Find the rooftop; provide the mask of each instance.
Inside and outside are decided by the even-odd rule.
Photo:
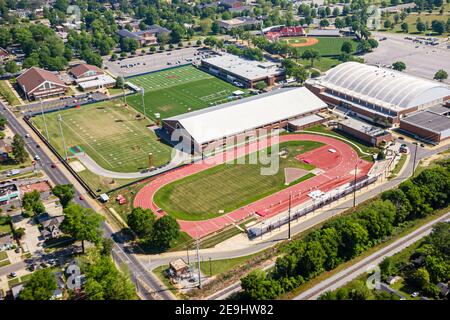
[[[339,65],[328,71],[326,75],[315,80],[309,80],[308,83],[317,84],[359,99],[396,111],[400,111],[436,101],[450,95],[450,87],[442,83],[429,80],[409,75],[402,72],[395,71],[391,69],[367,65],[355,62],[347,62]]]
[[[300,88],[280,90],[275,93],[271,93],[257,96],[253,99],[247,99],[243,102],[225,104],[192,112],[166,119],[164,120],[178,121],[196,141],[200,144],[230,136],[268,124],[287,119],[310,112],[317,111],[327,107],[326,103],[321,100],[306,88],[302,87]]]
[[[385,134],[386,132],[385,130],[367,123],[356,119],[354,118],[350,118],[340,121],[340,123],[346,126],[358,131],[366,134],[372,137],[376,137]]]
[[[102,74],[104,73],[101,69],[96,66],[87,64],[86,63],[82,63],[75,66],[70,69],[70,73],[77,77],[77,78],[83,75],[87,72],[90,71],[94,71],[98,74]]]
[[[270,62],[263,62],[252,60],[245,59],[234,55],[228,54],[224,54],[217,56],[201,60],[218,68],[225,70],[228,72],[247,79],[252,80],[262,79],[267,77],[281,74],[284,72],[282,68],[278,67],[276,63]]]
[[[46,70],[35,67],[32,67],[26,71],[21,74],[17,79],[18,84],[23,88],[25,88],[26,92],[30,93],[33,91],[43,83],[46,82],[50,82],[61,86],[65,86],[64,82],[54,73]]]
[[[450,130],[450,118],[428,111],[422,111],[413,114],[401,119],[402,122],[408,123],[425,129],[436,133],[440,133],[447,130]]]

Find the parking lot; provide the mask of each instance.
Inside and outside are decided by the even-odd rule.
[[[107,60],[104,61],[104,66],[108,68],[109,72],[116,76],[128,77],[137,75],[161,70],[176,66],[190,64],[195,61],[198,61],[202,58],[215,53],[207,48],[189,47],[191,48],[176,49],[169,51],[151,54],[148,53],[131,58],[127,58],[122,60],[111,61]]]
[[[387,38],[379,42],[379,47],[372,52],[364,55],[365,63],[373,64],[390,65],[397,61],[401,61],[405,63],[407,67],[404,72],[413,75],[419,76],[424,78],[433,79],[435,73],[440,69],[450,72],[450,50],[445,42],[441,41],[441,44],[435,46],[422,44],[405,39],[406,35],[402,34],[394,34],[374,32],[375,37],[378,41],[382,38]],[[450,84],[450,78],[444,81]]]

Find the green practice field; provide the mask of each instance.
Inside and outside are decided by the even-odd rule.
[[[279,169],[275,175],[261,175],[260,169],[267,165],[257,164],[249,164],[249,160],[242,164],[222,164],[173,182],[163,187],[155,193],[154,200],[158,206],[176,218],[186,220],[203,220],[219,216],[274,193],[287,187],[285,183],[284,168],[296,168],[311,171],[314,167],[299,161],[294,157],[300,154],[322,146],[322,143],[311,141],[294,141],[280,144],[280,150],[286,149],[288,152],[287,157],[279,157]],[[306,173],[303,176],[292,182],[291,185],[312,177],[312,173]]]
[[[140,76],[128,78],[127,81],[144,88],[144,100],[146,115],[155,120],[155,113],[159,113],[162,119],[211,106],[215,104],[227,102],[233,91],[240,89],[192,66],[186,66]],[[141,112],[143,111],[141,94],[140,93],[127,98],[128,103]]]
[[[62,128],[69,156],[78,151],[85,152],[96,162],[105,169],[120,172],[135,172],[148,167],[148,154],[153,153],[153,165],[157,166],[167,163],[170,159],[172,148],[158,141],[154,132],[147,127],[152,123],[142,117],[136,118],[137,112],[131,108],[125,108],[122,101],[105,101],[85,106],[47,114],[45,116],[51,143],[63,157],[64,151],[57,118],[59,113],[62,118]],[[32,120],[44,136],[46,135],[43,116],[36,116]]]
[[[356,51],[357,47],[357,42],[350,37],[313,37],[319,40],[319,42],[311,46],[297,47],[296,50],[301,53],[308,49],[314,49],[318,51],[323,56],[330,56],[339,55],[342,53],[341,50],[342,44],[347,41],[350,41],[353,45],[353,51]]]

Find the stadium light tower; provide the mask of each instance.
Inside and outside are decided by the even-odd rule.
[[[288,239],[291,239],[291,200],[292,196],[293,195],[289,194],[289,201],[288,218]]]
[[[356,203],[356,183],[357,175],[358,163],[358,159],[360,158],[357,158],[355,166],[354,182],[353,193],[353,207],[355,207]]]
[[[61,136],[63,144],[64,151],[65,155],[65,160],[66,162],[68,158],[67,154],[67,150],[64,137],[62,127],[62,118],[60,114],[58,114],[58,120],[60,131]]]
[[[144,100],[144,96],[145,92],[144,91],[144,87],[141,87],[141,93],[142,105],[144,116],[144,117],[148,117],[146,115],[146,112]]]

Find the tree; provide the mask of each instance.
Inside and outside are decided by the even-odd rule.
[[[255,89],[260,90],[262,90],[266,88],[267,86],[266,82],[264,81],[260,81],[255,84]]]
[[[308,49],[304,51],[301,57],[304,59],[309,59],[311,63],[311,67],[313,67],[313,63],[315,59],[316,60],[320,59],[320,54],[317,50],[313,49]]]
[[[30,192],[26,192],[23,196],[22,201],[22,206],[25,210],[29,212],[33,212],[35,214],[39,214],[45,212],[45,207],[42,202],[40,198],[40,194],[38,190],[34,190]]]
[[[328,27],[330,24],[328,19],[324,19],[320,20],[320,27]]]
[[[446,28],[445,23],[442,21],[437,20],[433,20],[431,26],[432,30],[438,34],[440,35],[445,32]]]
[[[401,24],[401,29],[404,33],[408,33],[409,31],[409,27],[408,23],[405,22]]]
[[[140,207],[136,207],[132,211],[127,217],[128,226],[134,231],[139,238],[143,238],[151,236],[153,225],[156,219],[155,215],[154,215],[150,209],[143,209]]]
[[[383,259],[383,260],[379,265],[382,277],[384,278],[382,279],[386,279],[390,276],[392,276],[394,275],[398,272],[398,268],[395,265],[394,261],[392,257],[387,257]]]
[[[24,163],[27,159],[29,156],[28,152],[25,149],[25,144],[23,139],[21,135],[17,134],[15,134],[11,145],[12,147],[12,153],[15,161],[16,161],[20,163]]]
[[[118,88],[123,89],[124,87],[124,81],[123,77],[120,76],[116,78],[116,85],[114,85]]]
[[[65,208],[68,206],[73,199],[75,194],[75,190],[72,184],[66,184],[64,185],[56,185],[52,190],[52,192],[55,196],[59,198],[61,205]]]
[[[50,300],[54,292],[57,288],[57,284],[56,279],[53,273],[48,269],[42,269],[33,273],[29,281],[25,284],[24,289],[20,292],[19,297],[20,300]]]
[[[18,72],[19,71],[19,67],[17,65],[15,61],[7,61],[4,68],[6,72],[11,73],[13,74]]]
[[[441,69],[437,71],[434,76],[434,79],[440,81],[444,80],[448,78],[448,73],[444,70]]]
[[[420,290],[421,290],[427,286],[430,282],[430,276],[428,272],[425,268],[419,268],[410,275],[407,280],[410,284]]]
[[[378,161],[385,160],[386,158],[385,152],[382,150],[380,150],[377,155],[377,159]]]
[[[412,209],[412,207],[406,195],[402,190],[398,188],[399,189],[393,189],[386,191],[381,194],[381,200],[389,200],[394,205],[396,209],[395,224],[397,225],[407,220],[410,213]]]
[[[201,46],[202,44],[202,42],[199,38],[196,42],[197,47],[198,46]]]
[[[4,116],[0,115],[0,131],[6,130],[5,129],[7,123],[7,119]]]
[[[392,68],[395,70],[400,71],[404,71],[406,69],[406,65],[405,63],[401,61],[397,61],[392,64]]]
[[[61,226],[62,231],[70,235],[74,238],[82,242],[82,249],[84,254],[85,250],[84,241],[88,241],[93,243],[98,244],[102,238],[101,222],[105,219],[100,215],[89,208],[85,208],[77,204],[72,204],[64,209],[65,218]]]
[[[308,78],[309,74],[308,72],[305,68],[300,66],[296,66],[293,71],[292,75],[295,79],[295,80],[301,84],[303,84]]]
[[[426,30],[426,26],[425,23],[424,23],[420,21],[416,23],[416,27],[417,31],[422,33],[423,32]]]
[[[385,29],[390,29],[392,26],[392,22],[388,19],[384,21],[384,25],[383,23]]]
[[[342,44],[341,51],[342,52],[347,54],[351,54],[352,50],[353,52],[353,47],[351,42],[350,41],[346,41]]]
[[[169,215],[165,215],[157,220],[153,225],[153,230],[150,239],[150,243],[155,247],[162,249],[166,249],[170,247],[170,242],[173,240],[178,238],[180,228],[178,222],[173,217]]]
[[[23,228],[16,228],[18,229],[14,229],[13,232],[14,238],[18,240],[22,239],[22,238],[25,234],[25,229]]]

